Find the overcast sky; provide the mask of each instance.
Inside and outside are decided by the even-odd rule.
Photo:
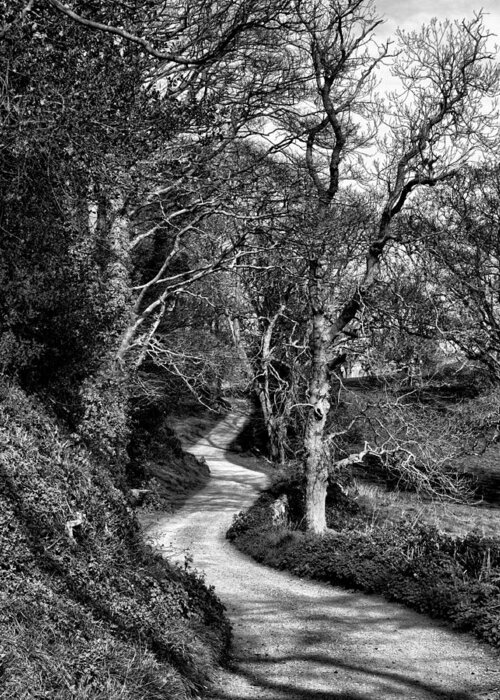
[[[406,30],[418,29],[434,17],[441,19],[447,18],[452,19],[472,18],[475,12],[483,9],[485,14],[485,28],[496,36],[492,39],[492,46],[500,43],[500,0],[387,0],[375,0],[376,12],[386,21],[377,30],[375,37],[379,42],[395,35],[395,30],[399,27]],[[381,91],[386,91],[398,89],[398,85],[390,75],[388,68],[381,68],[379,74]]]
[[[478,11],[482,8],[488,15],[485,20],[486,27],[499,36],[496,41],[500,42],[500,0],[399,0],[376,0],[377,12],[387,20],[380,31],[381,39],[390,34],[398,27],[406,29],[418,28],[433,17],[443,18],[458,19],[465,17],[472,17],[473,13]]]

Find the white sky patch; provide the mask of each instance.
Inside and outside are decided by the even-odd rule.
[[[376,5],[378,12],[386,21],[377,32],[377,39],[383,40],[389,37],[399,27],[406,30],[418,29],[434,17],[453,20],[473,17],[474,13],[483,10],[485,14],[485,26],[500,39],[500,0],[485,0],[477,2],[466,0],[377,0]]]
[[[500,0],[485,0],[477,2],[471,2],[471,0],[376,0],[376,8],[379,16],[384,19],[384,23],[378,28],[375,34],[376,41],[382,42],[395,37],[395,33],[398,28],[408,31],[418,30],[425,24],[435,17],[440,20],[451,20],[472,19],[476,13],[483,9],[485,29],[492,34],[491,47],[493,51],[495,44],[500,44]],[[383,92],[397,89],[398,85],[391,75],[388,67],[383,67],[378,74],[380,82],[379,91]]]

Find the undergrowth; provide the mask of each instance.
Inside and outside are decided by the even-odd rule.
[[[169,424],[169,419],[165,405],[159,404],[134,409],[133,415],[131,437],[129,445],[129,460],[127,468],[127,479],[130,487],[147,490],[141,501],[142,510],[152,510],[172,511],[191,493],[203,487],[209,478],[210,472],[206,462],[202,459],[183,451],[181,442]]]
[[[215,662],[226,652],[230,629],[222,605],[200,576],[185,567],[172,566],[143,544],[136,520],[122,492],[115,487],[108,471],[91,460],[82,443],[74,436],[66,436],[36,402],[14,386],[0,385],[0,646],[0,698],[78,700],[189,698],[203,693]]]
[[[249,510],[236,516],[227,536],[239,549],[265,565],[289,571],[299,576],[317,579],[348,588],[381,594],[390,600],[402,603],[416,610],[450,622],[456,629],[471,632],[496,647],[500,647],[500,539],[471,533],[464,537],[453,537],[443,534],[431,526],[402,521],[385,523],[373,528],[357,505],[330,494],[329,525],[336,528],[321,536],[300,531],[301,492],[295,475],[276,484],[259,498]],[[285,493],[289,499],[291,523],[287,526],[273,526],[271,505],[279,495]]]

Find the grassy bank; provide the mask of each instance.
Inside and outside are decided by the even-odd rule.
[[[374,526],[371,514],[354,501],[345,498],[340,494],[331,493],[328,504],[328,518],[330,526],[336,528],[320,537],[301,531],[302,509],[300,479],[289,477],[279,481],[246,512],[238,515],[227,535],[239,549],[263,564],[288,571],[302,577],[309,577],[345,587],[383,595],[390,600],[400,602],[416,610],[450,622],[456,629],[471,632],[495,646],[500,647],[500,539],[472,533],[462,537],[446,535],[432,526],[403,518],[397,521],[386,521]],[[287,525],[273,526],[271,504],[283,494],[287,495],[289,506],[289,521]]]
[[[141,499],[141,512],[144,514],[150,511],[172,512],[181,506],[190,495],[204,486],[211,475],[205,460],[196,457],[183,450],[182,443],[194,442],[209,431],[222,418],[220,413],[203,408],[199,404],[193,403],[182,412],[170,413],[160,407],[153,406],[135,413],[134,428],[129,446],[130,461],[128,472],[129,486],[147,491]]]
[[[226,651],[230,630],[222,606],[200,577],[183,568],[171,566],[143,545],[133,512],[105,469],[93,461],[76,437],[66,435],[36,401],[13,386],[1,384],[0,389],[0,605],[0,698],[95,699],[145,699],[186,698],[201,694],[209,682],[211,669]]]

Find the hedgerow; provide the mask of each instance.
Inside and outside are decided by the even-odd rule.
[[[135,517],[109,471],[91,459],[84,445],[74,436],[65,435],[39,405],[16,387],[0,385],[0,629],[0,698],[121,699],[188,698],[204,692],[215,662],[225,653],[229,639],[229,625],[221,604],[199,575],[185,567],[171,565],[144,545]]]
[[[424,524],[416,526],[408,522],[387,523],[375,528],[367,526],[360,514],[344,512],[342,529],[319,536],[302,531],[293,524],[289,527],[273,525],[269,506],[280,491],[287,491],[283,482],[261,496],[250,509],[236,516],[226,536],[242,551],[266,565],[347,588],[383,595],[390,600],[402,603],[418,611],[450,622],[456,629],[471,632],[495,646],[500,647],[500,540],[472,533],[463,538],[444,535],[435,528]]]

